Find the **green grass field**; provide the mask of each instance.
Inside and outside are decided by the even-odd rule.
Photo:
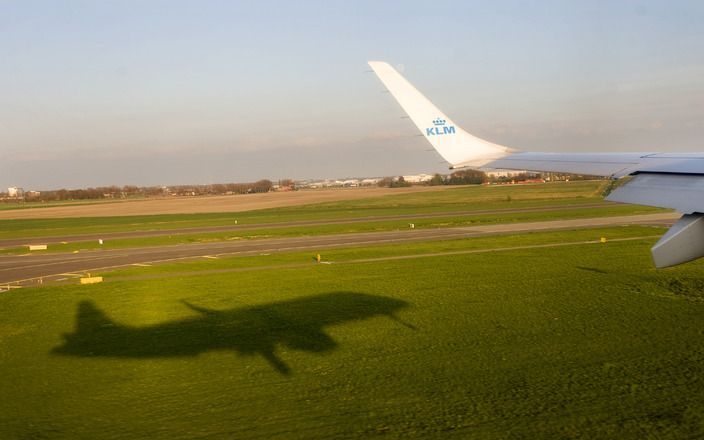
[[[391,231],[409,228],[409,222],[413,222],[415,229],[468,226],[474,226],[486,224],[512,223],[536,221],[563,220],[653,213],[662,211],[658,209],[635,205],[615,205],[605,207],[582,209],[565,209],[541,212],[520,212],[493,214],[464,215],[429,218],[408,218],[400,220],[359,222],[355,223],[283,227],[226,231],[168,235],[151,237],[106,239],[102,245],[95,240],[51,244],[46,252],[70,252],[80,250],[129,248],[148,246],[160,246],[233,240],[246,240],[281,237],[308,236],[350,233]],[[25,245],[0,249],[0,254],[20,254],[28,252]]]
[[[648,251],[662,228],[631,227],[516,235],[443,242],[333,250],[323,254],[332,264],[313,264],[309,254],[291,254],[203,261],[125,270],[107,275],[105,284],[86,286],[71,285],[17,290],[0,294],[0,439],[123,439],[148,438],[167,439],[426,438],[534,439],[538,438],[671,439],[704,437],[704,262],[696,262],[665,270],[653,270]],[[602,236],[613,239],[604,244],[586,243]]]

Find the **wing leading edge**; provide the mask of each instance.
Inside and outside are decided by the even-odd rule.
[[[609,195],[608,200],[674,209],[685,214],[652,249],[655,265],[660,268],[684,263],[704,256],[704,153],[563,153],[525,152],[490,142],[477,137],[459,127],[436,107],[389,64],[379,61],[370,61],[369,65],[431,145],[449,163],[451,169],[465,168],[486,169],[508,169],[597,175],[616,178],[635,176]]]

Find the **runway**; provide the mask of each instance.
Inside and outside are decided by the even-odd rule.
[[[478,236],[524,232],[639,224],[672,224],[679,216],[675,212],[642,215],[502,224],[451,228],[423,229],[412,229],[380,232],[343,234],[219,242],[109,250],[82,251],[74,254],[53,253],[0,256],[0,285],[30,286],[90,272],[104,271],[137,264],[148,264],[197,258],[242,255],[254,255],[266,253],[309,250],[313,252],[324,249],[385,244],[457,239]]]

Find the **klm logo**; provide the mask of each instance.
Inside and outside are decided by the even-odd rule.
[[[433,136],[442,135],[455,134],[455,126],[446,126],[446,121],[440,118],[436,118],[433,122],[434,127],[426,128],[426,136]]]

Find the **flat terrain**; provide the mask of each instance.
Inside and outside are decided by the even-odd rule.
[[[209,261],[198,262],[191,274],[166,273],[150,279],[116,279],[100,285],[19,289],[0,295],[0,430],[3,438],[189,439],[194,438],[294,439],[323,438],[471,438],[494,439],[578,438],[661,439],[701,438],[704,434],[704,347],[701,263],[691,264],[664,271],[652,270],[647,250],[656,238],[589,244],[576,241],[604,234],[599,229],[529,235],[533,247],[451,255],[442,242],[354,250],[357,255],[397,255],[396,259],[296,265],[272,262],[243,271],[208,272]],[[480,238],[482,250],[506,246],[506,237]],[[328,251],[332,261],[351,259],[349,251]],[[417,251],[430,255],[401,258]],[[523,243],[527,236],[515,236],[515,244]],[[221,268],[228,261],[212,260]]]
[[[220,241],[186,245],[129,248],[123,249],[86,251],[74,254],[52,253],[42,253],[0,256],[0,282],[26,285],[79,276],[83,273],[138,264],[147,264],[193,258],[215,258],[228,255],[250,255],[306,249],[315,252],[324,249],[385,243],[399,243],[436,240],[449,240],[483,235],[606,226],[644,224],[658,224],[675,221],[678,215],[670,213],[640,215],[522,223],[455,228],[409,229],[401,231],[322,235],[272,239]]]
[[[34,237],[12,238],[0,239],[0,247],[5,247],[23,245],[30,243],[49,243],[76,242],[101,239],[113,240],[114,239],[155,237],[177,235],[200,234],[223,231],[227,232],[248,231],[260,229],[297,227],[304,226],[317,226],[366,223],[371,222],[413,220],[422,219],[485,215],[500,216],[504,214],[563,211],[567,209],[585,209],[594,210],[600,208],[612,208],[619,205],[611,203],[595,203],[589,204],[564,205],[490,210],[479,210],[460,212],[441,212],[422,214],[412,214],[362,217],[356,218],[285,221],[271,223],[233,224],[216,226],[186,227],[175,229],[151,229],[116,232],[88,233],[73,235],[51,235]],[[46,234],[52,234],[48,230]]]
[[[421,229],[472,226],[487,224],[527,222],[562,219],[592,218],[666,212],[655,208],[604,202],[600,196],[604,182],[572,182],[567,184],[483,187],[458,187],[409,193],[403,191],[363,199],[316,203],[308,205],[274,208],[236,213],[158,214],[131,216],[0,220],[0,254],[26,254],[28,244],[50,244],[48,252],[71,252],[89,250],[178,245],[209,242],[296,236],[391,231],[407,228],[411,225]]]
[[[391,189],[387,188],[369,187],[371,188],[349,188],[327,189],[224,196],[184,197],[162,198],[79,204],[73,204],[69,206],[54,206],[32,209],[18,209],[0,210],[0,219],[34,219],[125,216],[222,212],[238,212],[279,207],[303,205],[333,201],[352,200],[393,194],[422,192],[430,190],[439,191],[445,187],[415,187]]]
[[[178,214],[0,221],[0,241],[23,240],[39,237],[77,240],[49,253],[0,255],[0,278],[8,280],[52,274],[40,287],[13,288],[0,293],[0,438],[7,439],[316,439],[321,438],[468,439],[675,439],[704,437],[704,260],[662,270],[653,269],[649,249],[678,215],[645,207],[603,204],[600,182],[571,182],[567,184],[518,187],[466,187],[240,212],[235,227],[231,213]],[[115,247],[84,249],[95,234],[110,234]],[[102,284],[77,285],[75,270],[105,277]]]

